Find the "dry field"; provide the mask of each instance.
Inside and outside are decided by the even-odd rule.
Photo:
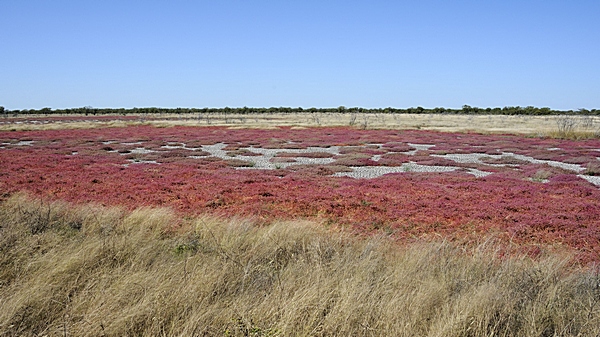
[[[416,243],[401,246],[381,236],[360,239],[345,232],[332,233],[314,223],[305,221],[275,222],[267,226],[259,226],[245,219],[226,220],[207,216],[181,218],[168,209],[139,209],[132,211],[88,205],[73,206],[60,202],[43,202],[18,194],[0,204],[0,335],[5,336],[598,336],[600,332],[600,278],[598,270],[580,269],[570,264],[567,255],[543,255],[534,260],[524,257],[502,257],[497,252],[511,249],[487,237],[469,248],[445,241]]]
[[[129,126],[142,124],[160,126],[220,126],[250,128],[264,128],[285,126],[296,127],[337,126],[352,126],[363,129],[409,129],[430,130],[450,132],[514,133],[515,134],[560,136],[564,131],[568,136],[575,132],[584,137],[598,136],[600,129],[600,116],[543,116],[477,115],[413,114],[359,114],[337,113],[301,113],[287,114],[278,114],[249,114],[245,115],[233,114],[206,114],[184,115],[169,114],[134,116],[78,116],[68,115],[55,117],[37,116],[30,116],[26,118],[0,118],[0,130],[32,130]]]
[[[590,117],[293,114],[251,116],[67,116],[0,119],[0,336],[599,336],[600,328],[600,143],[597,120]]]

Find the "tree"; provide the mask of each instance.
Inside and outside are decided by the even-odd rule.
[[[590,113],[589,109],[581,108],[577,110],[577,113],[581,115],[589,115]]]

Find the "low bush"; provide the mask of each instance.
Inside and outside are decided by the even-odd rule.
[[[304,152],[300,153],[286,152],[281,152],[276,155],[276,157],[291,157],[296,158],[294,157],[315,158],[331,158],[335,156],[334,154],[326,152]]]
[[[587,164],[586,167],[585,171],[582,173],[584,174],[592,176],[600,176],[600,162],[596,161],[592,161]]]

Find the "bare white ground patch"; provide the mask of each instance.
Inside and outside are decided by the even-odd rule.
[[[452,160],[458,163],[473,163],[494,166],[510,166],[507,164],[489,164],[481,162],[481,157],[487,157],[495,159],[499,159],[503,156],[509,156],[519,160],[525,161],[536,164],[547,164],[551,166],[560,168],[576,172],[580,172],[586,170],[581,165],[565,163],[557,161],[547,160],[539,160],[532,157],[508,152],[503,152],[502,154],[494,155],[476,153],[468,154],[457,154],[435,155],[430,155],[432,156]]]
[[[340,146],[322,147],[310,147],[303,149],[270,149],[254,147],[244,147],[239,149],[258,154],[254,156],[245,156],[241,155],[231,156],[225,149],[228,144],[220,143],[212,145],[203,145],[197,148],[189,147],[184,143],[170,143],[160,148],[169,149],[203,150],[209,154],[205,156],[187,156],[191,158],[204,158],[212,156],[225,160],[243,160],[253,164],[248,167],[236,167],[236,169],[266,169],[270,170],[286,168],[292,165],[327,165],[335,162],[335,158],[313,158],[302,156],[302,154],[319,152],[332,154],[334,156],[340,155]],[[415,172],[437,173],[450,172],[461,170],[478,178],[487,176],[493,173],[471,168],[464,168],[452,166],[444,166],[422,165],[412,162],[393,167],[385,166],[350,166],[351,172],[340,172],[332,175],[338,177],[349,177],[359,179],[369,179],[392,173]],[[452,160],[458,163],[472,163],[490,166],[514,166],[514,164],[494,164],[482,162],[482,158],[500,159],[504,157],[511,157],[519,160],[536,164],[545,164],[580,173],[586,169],[580,165],[548,160],[539,160],[532,157],[508,152],[500,154],[486,154],[480,153],[460,154],[432,155],[430,156]],[[430,149],[435,144],[424,144],[406,143],[416,149],[411,151],[399,152],[413,156],[417,151]],[[158,151],[142,147],[138,147],[121,155],[134,154],[146,154]],[[600,187],[600,177],[578,174],[579,177],[595,185]],[[133,164],[161,164],[152,160],[130,159],[126,166]],[[287,155],[286,157],[291,162],[273,162],[273,158],[277,157],[280,153],[297,154],[299,156]],[[0,143],[0,149],[8,145],[31,146],[34,141],[21,141],[17,143]],[[364,144],[365,148],[381,148],[383,144]],[[376,162],[381,160],[382,154],[371,155],[371,160]],[[141,142],[121,143],[127,145],[144,144]],[[117,143],[115,141],[104,141],[103,144]],[[547,150],[559,150],[559,148],[550,148]],[[115,149],[107,152],[117,152]]]
[[[435,144],[420,144],[408,143],[406,144],[412,147],[416,149],[415,150],[404,152],[400,152],[402,153],[410,155],[412,155],[416,154],[416,152],[421,150],[426,151],[435,146]]]
[[[527,156],[510,153],[506,153],[507,155],[511,155],[515,158],[521,160],[528,161],[535,164],[547,164],[551,166],[560,168],[577,172],[585,171],[585,168],[580,165],[576,164],[563,163],[563,162],[547,160],[540,160]]]
[[[147,160],[133,159],[129,159],[127,160],[131,163],[127,164],[123,164],[122,166],[127,167],[130,165],[135,164],[153,164],[160,165],[159,163],[153,160]]]
[[[6,146],[33,146],[34,141],[19,141],[15,143],[5,142],[0,143],[0,148],[6,148]]]
[[[477,169],[469,168],[467,172],[473,175],[478,178],[485,177],[494,173],[490,172],[488,172],[479,170]]]
[[[340,146],[332,146],[330,147],[308,147],[305,149],[273,149],[257,148],[253,147],[245,148],[244,149],[267,156],[274,156],[279,153],[295,153],[299,154],[316,152],[329,153],[335,155],[340,155],[339,149],[340,151]]]
[[[226,151],[223,150],[227,145],[223,143],[216,143],[218,144],[210,145],[202,145],[202,150],[203,150],[209,153],[213,156],[223,159],[232,159],[232,157],[228,156]]]
[[[187,145],[183,143],[176,143],[179,145],[173,145],[169,144],[161,146],[161,148],[170,149],[183,149],[195,151],[200,150],[203,148],[191,147],[187,147]]]
[[[435,144],[424,144],[406,143],[410,146],[413,147],[418,150],[427,150],[430,148],[435,146]]]
[[[138,147],[138,148],[133,149],[129,152],[131,153],[138,154],[145,154],[149,153],[156,152],[155,150],[145,149],[147,148],[142,148]]]
[[[305,164],[310,165],[320,165],[332,163],[336,159],[330,158],[309,158],[300,156],[296,157],[289,157],[295,160],[295,162],[289,163],[274,163],[270,160],[280,153],[287,153],[298,154],[318,152],[329,153],[335,155],[339,155],[339,146],[334,146],[326,148],[320,147],[309,147],[305,149],[270,149],[251,147],[245,147],[240,149],[260,154],[260,156],[248,156],[238,155],[234,157],[230,156],[223,150],[227,145],[222,143],[211,145],[203,145],[201,150],[208,152],[213,156],[226,160],[230,160],[234,159],[243,160],[253,163],[252,167],[240,167],[236,169],[278,169],[285,168],[291,165]]]
[[[376,166],[349,167],[354,171],[350,172],[339,172],[334,174],[334,176],[343,177],[345,176],[358,179],[370,179],[379,177],[386,174],[393,173],[418,172],[437,173],[452,172],[461,169],[457,167],[441,166],[434,166],[422,165],[410,162],[398,167]],[[474,169],[470,169],[466,172],[478,177],[484,177],[490,174],[490,172],[486,172]]]
[[[329,164],[335,161],[335,159],[329,158],[317,158],[295,157],[291,157],[296,161],[292,162],[288,162],[274,163],[270,162],[270,159],[265,159],[269,157],[245,156],[237,156],[234,158],[252,162],[254,165],[250,167],[238,167],[235,169],[267,169],[269,170],[286,168],[293,165],[322,165]]]
[[[473,153],[471,154],[452,154],[438,155],[432,154],[431,157],[437,157],[451,160],[458,163],[469,163],[486,164],[479,160],[483,157],[500,158],[502,155],[490,155],[478,153]]]
[[[583,175],[581,174],[576,176],[586,180],[591,183],[597,186],[600,186],[600,176],[595,176]]]
[[[33,146],[34,141],[20,141],[17,143],[11,145],[18,146]]]

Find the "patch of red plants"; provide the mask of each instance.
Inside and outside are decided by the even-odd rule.
[[[284,157],[291,158],[289,157],[296,158],[294,157],[314,158],[330,158],[334,157],[334,155],[330,153],[324,152],[307,152],[301,153],[285,152],[281,152],[276,155],[276,157]]]
[[[573,141],[500,135],[459,134],[424,131],[360,130],[349,128],[317,128],[299,129],[283,128],[270,130],[193,127],[156,128],[148,126],[135,127],[15,132],[0,132],[0,156],[0,192],[4,197],[23,189],[37,195],[80,203],[91,202],[135,208],[141,206],[170,206],[182,212],[195,214],[208,212],[216,214],[249,216],[267,222],[275,219],[316,218],[332,225],[348,227],[359,233],[386,232],[401,240],[439,236],[459,240],[475,240],[490,233],[524,245],[537,244],[557,245],[574,249],[580,262],[600,262],[600,189],[569,171],[528,163],[510,162],[517,166],[486,169],[494,174],[479,179],[463,171],[444,173],[397,173],[366,180],[331,176],[336,172],[348,171],[350,166],[398,166],[408,161],[439,165],[452,165],[450,161],[429,155],[443,153],[496,153],[509,152],[552,159],[558,150],[562,160],[592,159],[600,155],[600,140]],[[249,146],[280,149],[337,146],[352,147],[381,143],[383,147],[347,148],[331,165],[294,165],[284,169],[266,170],[248,169],[249,163],[238,159],[225,160],[210,156],[200,150],[161,148],[166,144],[185,144],[189,149],[224,142],[230,151],[240,151]],[[436,144],[428,151],[419,151],[416,157],[401,153],[414,149],[406,144]],[[531,175],[547,175],[547,183],[531,180]],[[132,159],[147,160],[153,158],[161,163],[132,163]],[[135,153],[136,148],[152,149],[159,152]],[[382,153],[381,161],[371,161],[371,154]],[[34,141],[31,145],[15,145],[24,140]],[[484,169],[491,167],[481,164],[467,165]]]

